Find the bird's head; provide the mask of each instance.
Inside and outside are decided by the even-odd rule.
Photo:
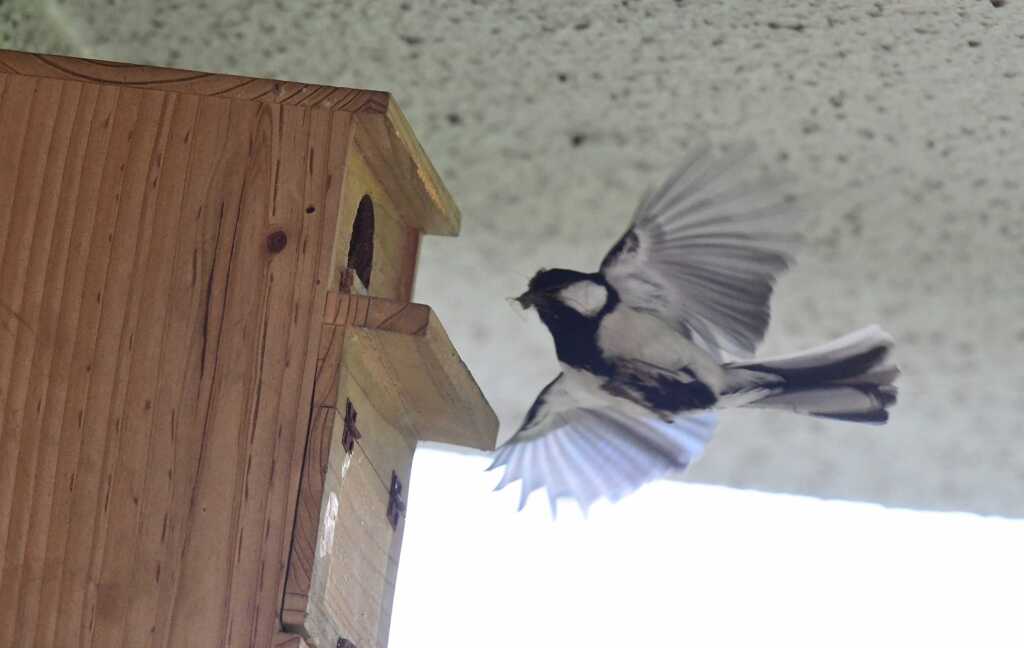
[[[569,270],[557,269],[543,269],[537,272],[529,282],[528,290],[514,300],[524,309],[535,308],[543,315],[562,308],[568,308],[586,317],[595,316],[608,305],[610,292],[607,283],[600,274],[590,274]]]

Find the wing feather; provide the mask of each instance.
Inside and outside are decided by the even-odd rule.
[[[569,442],[575,450],[576,464],[578,470],[590,478],[586,489],[569,495],[576,498],[584,510],[603,494],[611,501],[616,501],[622,497],[629,488],[629,480],[615,469],[615,458],[609,453],[609,449],[602,446],[597,435],[578,434],[572,435],[565,431],[556,431],[556,433],[570,438]]]
[[[531,429],[528,435],[518,435],[497,451],[490,469],[505,466],[496,490],[518,480],[522,481],[519,507],[523,507],[532,492],[545,487],[554,514],[559,498],[574,499],[585,511],[601,497],[615,502],[648,482],[685,467],[699,456],[710,439],[716,419],[715,414],[707,413],[681,418],[671,424],[656,420],[640,420],[615,410],[578,407],[539,417],[544,429]]]
[[[751,356],[763,337],[769,321],[771,296],[777,276],[792,264],[792,254],[799,241],[798,205],[786,193],[782,178],[762,175],[751,178],[752,145],[738,146],[715,156],[707,144],[696,147],[660,187],[646,195],[636,210],[630,228],[606,256],[600,269],[626,304],[661,317],[718,358],[723,351],[742,358]]]

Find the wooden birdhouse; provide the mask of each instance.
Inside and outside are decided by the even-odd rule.
[[[392,98],[386,93],[0,51],[0,632],[0,646],[351,646],[367,648],[386,646],[413,451],[421,438],[490,450],[496,439],[497,420],[429,307],[409,302],[422,234],[457,235],[459,213]]]

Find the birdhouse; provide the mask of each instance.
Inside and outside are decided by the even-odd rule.
[[[497,420],[430,308],[410,301],[422,234],[457,235],[460,214],[392,98],[386,93],[0,51],[0,515],[0,646],[386,646],[413,452],[419,439],[490,449],[496,438]]]

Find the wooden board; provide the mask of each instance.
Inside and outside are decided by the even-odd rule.
[[[309,648],[308,645],[301,636],[282,632],[275,635],[272,645],[272,648]]]
[[[383,185],[391,188],[402,217],[413,227],[425,233],[455,236],[459,233],[461,218],[454,201],[414,135],[405,117],[394,101],[390,101],[384,114],[361,114],[355,124],[355,149],[366,159],[370,169]]]
[[[314,398],[316,417],[306,454],[282,618],[287,629],[305,637],[312,646],[327,646],[341,636],[360,646],[386,646],[403,527],[392,533],[386,518],[390,472],[395,471],[407,492],[413,451],[419,438],[493,449],[497,431],[496,419],[429,307],[369,296],[331,292],[327,299]],[[362,435],[348,456],[342,447],[345,405],[350,400],[358,412],[357,427]]]
[[[358,151],[352,151],[348,158],[336,246],[333,275],[341,277],[346,267],[354,221],[359,203],[364,195],[368,195],[372,201],[375,225],[374,230],[374,247],[381,252],[374,254],[370,285],[366,288],[369,294],[404,301],[411,301],[420,243],[420,232],[407,224],[399,215],[399,208],[391,197],[391,191],[370,171],[366,161]]]
[[[282,617],[285,628],[306,638],[312,647],[334,646],[338,638],[345,638],[360,648],[386,647],[404,520],[403,515],[394,531],[387,518],[390,478],[393,470],[407,491],[415,442],[390,426],[374,406],[375,399],[347,374],[338,392],[338,409],[322,408],[307,458],[308,477],[304,477],[299,506],[300,514],[317,521],[315,525],[297,525],[296,529],[317,529],[313,535],[296,536]],[[358,414],[360,437],[349,455],[342,446],[343,418],[341,414],[346,401],[351,401]]]
[[[97,82],[112,86],[156,89],[166,93],[182,93],[243,100],[267,104],[294,106],[325,111],[340,111],[353,114],[359,124],[356,136],[356,146],[382,184],[393,188],[400,209],[397,215],[410,226],[426,234],[458,235],[461,219],[457,206],[419,143],[401,110],[391,95],[383,92],[147,66],[0,50],[0,73],[65,80]]]
[[[344,358],[349,373],[373,395],[378,408],[395,428],[409,431],[415,438],[489,450],[494,450],[498,427],[496,416],[451,343],[440,322],[428,306],[372,297],[332,292],[328,296],[324,322],[328,324],[347,328]]]
[[[340,443],[340,419],[338,404],[344,379],[342,360],[344,332],[341,328],[323,326],[320,338],[310,424],[299,491],[282,608],[282,621],[285,627],[301,629],[305,620],[313,574],[317,543],[323,525],[325,485],[330,464],[332,443]]]
[[[172,78],[168,71],[5,53],[0,56],[0,252],[0,645],[65,646],[269,646],[277,629],[319,339],[352,120],[349,112],[308,107],[293,98],[245,97],[246,88],[213,75]],[[278,251],[269,237],[280,230],[288,240]]]

